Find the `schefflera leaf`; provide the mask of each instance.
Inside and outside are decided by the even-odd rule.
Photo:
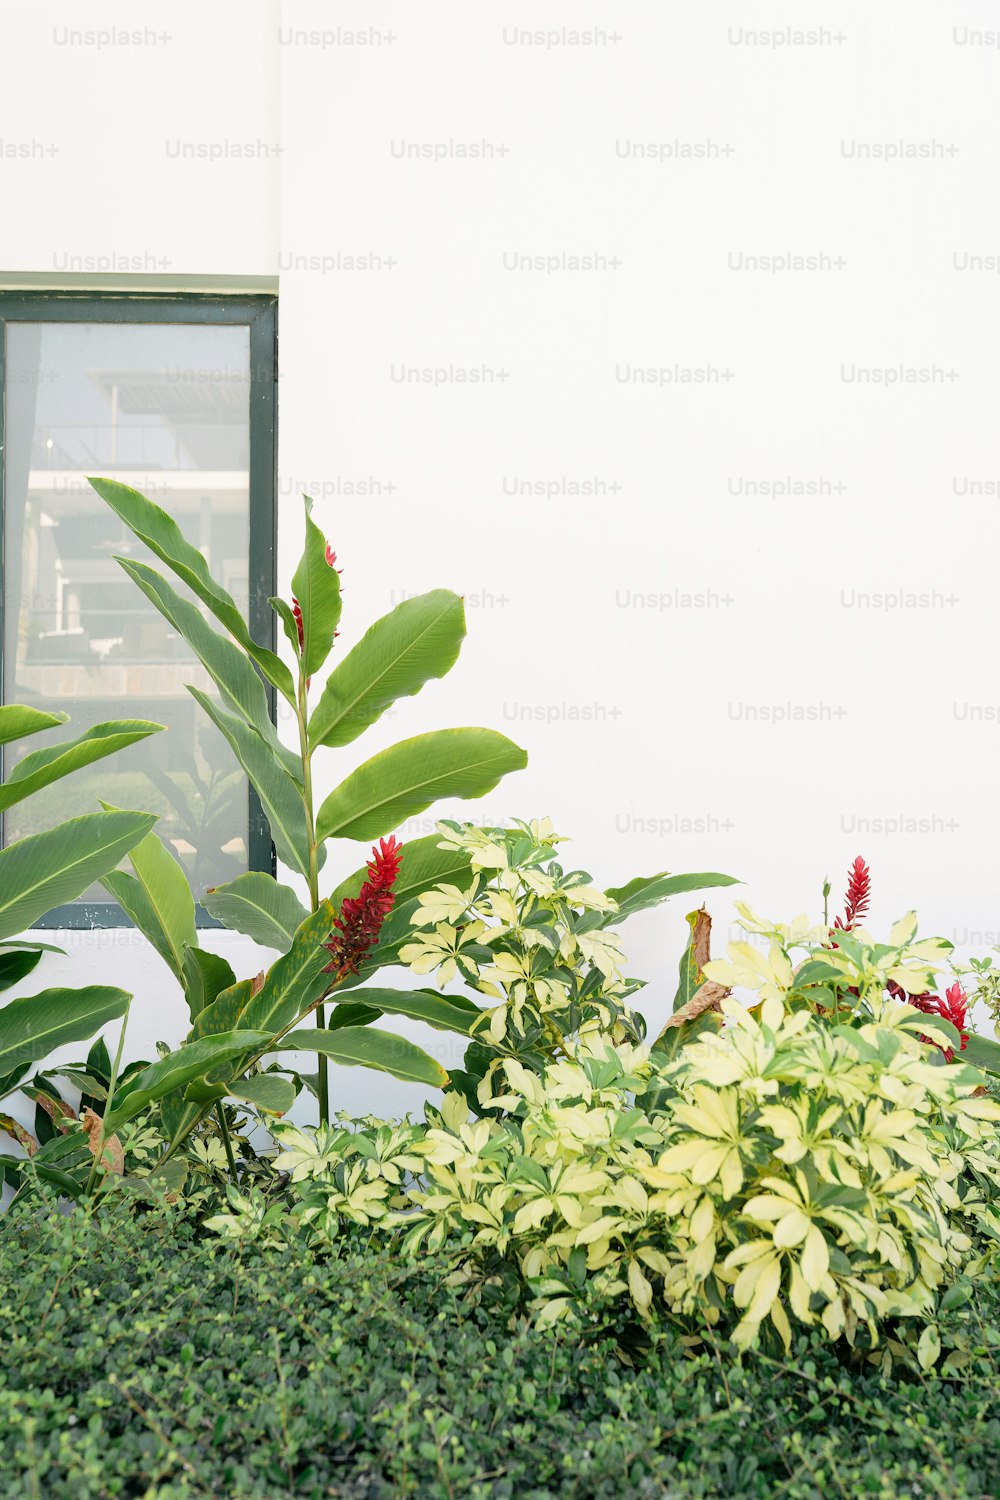
[[[403,601],[374,624],[331,673],[309,723],[310,746],[340,747],[353,741],[400,698],[417,694],[428,680],[444,677],[456,661],[466,632],[464,605],[461,597],[443,588]]]
[[[328,547],[325,537],[311,517],[311,499],[304,496],[306,537],[305,549],[292,581],[292,592],[301,612],[302,630],[302,656],[306,674],[309,678],[323,666],[330,652],[341,613],[341,600],[339,576],[334,561],[328,560]]]

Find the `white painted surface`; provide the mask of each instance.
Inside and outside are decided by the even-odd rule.
[[[1000,727],[995,576],[1000,475],[997,428],[1000,207],[996,192],[1000,48],[972,40],[998,23],[989,3],[693,5],[372,0],[69,5],[42,0],[3,14],[6,63],[0,137],[55,145],[57,155],[1,162],[4,284],[113,253],[140,258],[140,276],[278,277],[281,300],[280,574],[287,585],[298,551],[298,488],[307,481],[345,570],[344,649],[403,593],[450,585],[469,599],[469,638],[459,666],[320,771],[321,788],[392,739],[449,724],[486,723],[524,743],[532,764],[469,813],[549,815],[576,840],[572,856],[605,885],[654,869],[725,869],[744,877],[752,903],[777,917],[819,906],[819,886],[862,852],[872,864],[878,925],[916,904],[924,926],[978,952],[1000,937],[995,780]],[[115,976],[138,989],[132,1050],[179,1038],[183,1011],[164,968],[129,934],[68,935],[73,961],[51,960],[47,979]],[[628,925],[631,970],[650,979],[650,1021],[669,1004],[684,902]],[[148,28],[170,39],[133,48],[56,45],[52,29]],[[391,1109],[416,1094],[364,1074],[336,1074],[347,1107]],[[167,155],[176,140],[212,148],[259,142],[269,155],[192,162]],[[733,270],[740,257],[819,256],[824,270]],[[859,386],[844,370],[931,370],[928,382]],[[907,160],[859,159],[856,147],[905,143],[928,153]],[[816,44],[750,45],[746,33],[819,32]],[[206,939],[249,972],[263,956],[214,933]],[[857,607],[857,594],[929,596],[910,608]],[[787,478],[817,487],[794,495],[747,489]],[[518,257],[555,257],[559,270],[506,269]],[[721,372],[708,383],[677,384],[674,367]],[[443,160],[400,158],[401,143],[442,149]],[[562,256],[603,256],[599,270],[562,270]],[[400,368],[448,372],[441,382],[400,382]],[[676,143],[708,143],[709,159],[678,159]],[[654,384],[622,380],[625,367],[667,372]],[[339,878],[365,851],[349,847],[328,866]],[[519,31],[541,29],[554,44],[510,42]],[[346,486],[374,479],[382,492],[353,499]],[[454,145],[486,143],[492,151],[459,160]],[[478,384],[457,384],[455,370],[495,372]],[[350,256],[374,256],[379,269],[345,270]],[[993,271],[966,269],[965,256],[993,257]],[[814,720],[760,720],[782,708]],[[576,45],[566,35],[588,29],[603,39]],[[729,901],[709,899],[725,928]]]

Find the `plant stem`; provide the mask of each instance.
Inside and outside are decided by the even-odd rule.
[[[311,751],[308,734],[307,680],[304,661],[300,658],[297,709],[300,749],[303,772],[303,800],[306,822],[309,859],[309,889],[310,911],[315,914],[319,907],[318,866],[318,849],[315,830],[315,820],[311,765]],[[318,1085],[319,1121],[322,1126],[329,1122],[328,1058],[321,1053],[318,1058]],[[317,1029],[325,1029],[325,1013],[323,1005],[319,1003],[315,1012]]]
[[[102,1116],[94,1158],[87,1181],[85,1196],[89,1198],[93,1189],[95,1177],[102,1158],[105,1140],[105,1118],[113,1107],[115,1090],[123,1054],[132,997],[128,996],[117,1048],[108,1085],[104,1115]]]
[[[216,1107],[216,1113],[222,1136],[231,1175],[234,1186],[238,1183],[236,1164],[230,1135],[222,1101],[220,1100]]]

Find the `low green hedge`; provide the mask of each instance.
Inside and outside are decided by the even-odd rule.
[[[106,1497],[346,1497],[357,1500],[501,1497],[779,1497],[931,1496],[960,1500],[1000,1495],[1000,1293],[984,1279],[973,1301],[956,1312],[978,1352],[962,1382],[846,1368],[820,1341],[800,1341],[786,1362],[689,1351],[669,1336],[646,1348],[596,1336],[589,1344],[565,1326],[541,1333],[461,1302],[429,1261],[416,1270],[361,1246],[332,1259],[225,1247],[208,1240],[183,1215],[137,1218],[121,1211],[63,1217],[39,1209],[11,1214],[0,1228],[0,1428],[3,1455],[0,1491],[7,1500]]]

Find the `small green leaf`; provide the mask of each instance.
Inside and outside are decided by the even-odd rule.
[[[61,712],[45,712],[32,707],[18,704],[0,705],[0,745],[4,745],[27,737],[50,728],[56,727],[68,721],[69,716]]]
[[[205,909],[227,927],[249,937],[258,944],[284,952],[290,945],[295,932],[308,915],[295,893],[266,873],[248,872],[227,883],[211,889],[203,898]]]
[[[105,1118],[105,1130],[113,1130],[168,1093],[184,1088],[212,1068],[226,1061],[263,1047],[270,1039],[269,1034],[241,1030],[206,1037],[188,1043],[143,1070],[126,1087],[116,1092],[113,1107]]]
[[[231,1086],[228,1092],[232,1097],[249,1102],[265,1112],[280,1115],[286,1113],[293,1105],[296,1095],[296,1089],[290,1080],[277,1074],[267,1073],[244,1079]]]
[[[36,966],[41,958],[41,949],[25,949],[0,952],[0,990],[7,989],[28,975]]]
[[[242,1013],[252,996],[253,983],[251,979],[237,981],[221,992],[196,1016],[188,1040],[196,1040],[203,1037],[237,1029]]]
[[[636,913],[650,908],[674,895],[715,887],[722,887],[742,883],[734,877],[715,873],[700,873],[671,876],[665,872],[651,877],[637,877],[621,888],[608,889],[607,895],[617,902],[619,910],[611,915],[609,920],[612,925],[616,925]]]
[[[137,912],[129,914],[165,960],[178,980],[182,980],[185,948],[197,946],[194,900],[183,868],[155,831],[151,832],[129,852],[129,861],[145,897],[145,903],[135,901],[135,892],[129,892]],[[102,803],[106,811],[118,811],[109,804]],[[113,885],[108,887],[119,899]],[[123,890],[123,882],[117,881],[117,886]]]
[[[306,541],[303,555],[292,581],[292,592],[300,607],[303,632],[302,656],[306,675],[311,677],[323,666],[333,645],[334,635],[341,613],[341,599],[338,569],[327,561],[327,545],[325,537],[310,516],[311,502],[309,497],[304,497]]]
[[[470,1034],[472,1025],[482,1013],[479,1007],[459,994],[447,996],[428,989],[420,989],[408,991],[366,987],[348,991],[350,1002],[372,1008],[381,1013],[402,1015],[419,1020],[435,1029],[453,1032],[466,1036]]]
[[[297,930],[289,951],[275,962],[267,974],[261,989],[248,1004],[240,1019],[240,1027],[276,1033],[289,1025],[316,1000],[326,987],[324,971],[330,962],[330,955],[323,946],[333,928],[335,913],[329,902],[324,901],[317,912],[309,915]]]
[[[961,1061],[994,1075],[1000,1076],[1000,1043],[975,1034],[969,1034],[964,1048],[961,1052]],[[956,1058],[960,1054],[956,1050]]]
[[[185,946],[182,967],[182,981],[191,1017],[195,1018],[214,1003],[220,994],[236,984],[236,977],[226,958],[195,946]]]

